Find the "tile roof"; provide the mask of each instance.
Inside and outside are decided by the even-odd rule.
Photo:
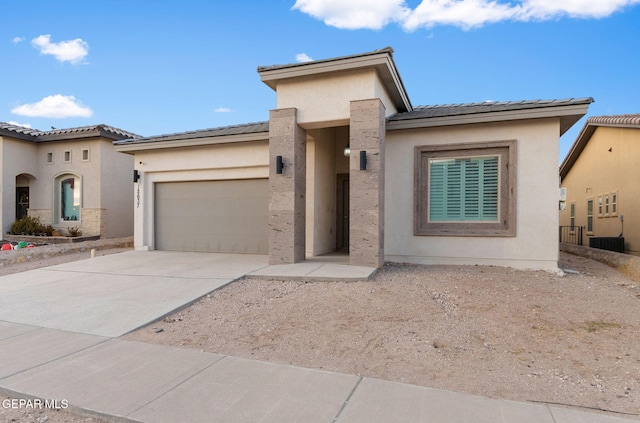
[[[537,109],[559,106],[582,105],[591,103],[594,99],[587,98],[556,100],[537,100],[502,102],[491,102],[421,106],[415,108],[410,112],[399,113],[388,118],[389,122],[398,122],[416,119],[447,117],[465,115],[475,115],[483,113]],[[115,141],[114,144],[119,146],[183,140],[193,140],[201,138],[205,138],[238,135],[246,135],[262,133],[269,133],[269,121],[251,123],[183,132],[133,139],[126,139]]]
[[[114,142],[115,145],[139,144],[148,143],[168,141],[191,140],[198,138],[214,137],[218,137],[234,135],[245,135],[261,133],[268,133],[269,129],[269,121],[227,126],[207,129],[197,130],[147,137],[143,138],[122,140]]]
[[[577,160],[591,138],[598,126],[634,128],[640,129],[640,114],[626,114],[624,115],[594,116],[587,119],[587,120],[560,166],[559,172],[562,179],[565,177]]]
[[[587,104],[593,102],[592,98],[588,97],[586,98],[568,99],[508,101],[504,102],[499,102],[491,101],[472,103],[423,106],[416,106],[413,111],[397,114],[390,117],[388,121],[400,121],[416,119],[447,117],[474,114],[535,109],[542,108]]]
[[[35,142],[58,140],[69,138],[77,138],[87,136],[94,136],[99,135],[113,140],[141,138],[139,135],[110,126],[102,124],[89,126],[61,129],[52,128],[52,130],[44,131],[25,127],[8,123],[0,122],[0,135],[4,134]]]
[[[597,125],[620,126],[640,126],[640,114],[627,114],[625,115],[597,116],[591,117],[587,119],[587,124]]]

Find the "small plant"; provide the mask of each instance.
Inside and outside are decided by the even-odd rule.
[[[10,233],[14,235],[39,235],[45,232],[49,228],[41,223],[39,217],[27,216],[15,221],[10,228]]]
[[[590,333],[598,332],[600,330],[611,328],[620,328],[623,326],[618,323],[613,322],[595,321],[586,321],[582,327],[585,330]]]
[[[78,237],[82,235],[82,232],[79,226],[75,226],[73,227],[69,227],[67,230],[68,236],[71,237]]]

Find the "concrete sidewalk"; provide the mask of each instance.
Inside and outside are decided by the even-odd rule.
[[[393,382],[208,353],[12,323],[0,322],[0,390],[3,394],[69,402],[72,411],[116,422],[292,422],[353,423],[357,422],[448,423],[460,422],[487,423],[619,423],[637,421],[545,405],[499,400]]]

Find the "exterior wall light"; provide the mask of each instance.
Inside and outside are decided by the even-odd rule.
[[[360,170],[366,170],[367,159],[366,156],[366,152],[365,150],[361,150],[360,153]]]
[[[283,173],[283,169],[285,165],[282,160],[282,156],[278,155],[277,157],[276,155],[276,174],[281,174]]]
[[[348,143],[344,148],[343,153],[345,157],[349,157],[350,155],[350,146]]]
[[[133,176],[133,182],[135,183],[139,181],[141,179],[141,175],[139,171],[134,169]]]

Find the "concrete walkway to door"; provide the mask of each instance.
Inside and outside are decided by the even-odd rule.
[[[11,322],[101,336],[117,337],[158,319],[245,275],[253,277],[287,279],[325,280],[348,279],[357,280],[368,279],[375,269],[348,265],[340,258],[320,258],[290,265],[269,266],[266,255],[204,253],[157,251],[130,251],[4,276],[0,285],[0,321]]]

